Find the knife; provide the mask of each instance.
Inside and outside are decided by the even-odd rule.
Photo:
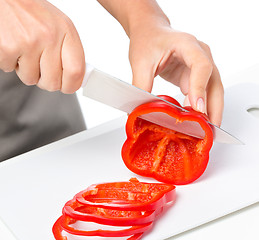
[[[160,100],[180,110],[180,111],[189,112],[189,111],[150,93],[112,76],[95,68],[91,64],[86,64],[86,71],[82,85],[83,89],[83,95],[90,98],[130,114],[137,106],[145,103]],[[141,118],[170,129],[198,138],[204,138],[205,134],[202,128],[197,122],[189,121],[184,121],[180,123],[173,117],[161,112],[155,112],[143,115],[142,114]],[[221,128],[208,121],[213,131],[214,141],[223,143],[238,144],[245,144],[234,136]]]

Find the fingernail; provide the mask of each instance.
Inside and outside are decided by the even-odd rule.
[[[196,108],[198,111],[204,113],[205,111],[205,104],[203,98],[199,98],[197,101]]]

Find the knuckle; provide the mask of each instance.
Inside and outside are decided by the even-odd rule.
[[[6,60],[4,61],[8,61],[14,58],[17,58],[18,56],[18,50],[16,45],[11,43],[6,43],[5,45],[5,43],[0,45],[0,55],[1,61]]]
[[[47,23],[43,23],[45,24],[38,24],[38,29],[35,31],[28,31],[26,35],[25,33],[19,40],[19,42],[23,49],[27,50],[28,51],[33,51],[35,47],[36,48],[39,48],[40,46],[55,43],[57,39],[57,29],[55,25],[56,24]]]
[[[183,33],[183,37],[189,41],[192,42],[198,41],[196,37],[194,35],[187,33]]]
[[[56,29],[55,25],[47,24],[41,26],[41,36],[40,36],[46,43],[51,44],[55,44],[57,40],[58,32],[57,27]],[[36,42],[38,42],[38,39],[36,39]]]
[[[184,48],[193,48],[194,45],[197,44],[198,41],[196,37],[195,36],[185,32],[181,32],[177,33],[177,40],[181,43]]]
[[[40,42],[39,38],[40,37],[35,35],[35,34],[30,35],[24,36],[22,40],[21,39],[21,44],[25,50],[30,51],[36,47],[39,43]]]
[[[63,16],[63,22],[66,28],[69,32],[71,32],[75,30],[75,27],[72,21],[68,16],[64,15]]]
[[[205,43],[201,41],[199,41],[199,42],[203,49],[207,52],[211,52],[211,50],[209,46],[210,45],[208,45]]]
[[[61,16],[63,17],[58,19],[58,24],[51,22],[51,21],[47,23],[41,25],[41,29],[40,30],[41,34],[41,38],[43,38],[45,42],[46,42],[50,45],[54,45],[56,44],[58,39],[60,39],[61,35],[63,36],[65,32],[73,32],[75,28],[70,18],[65,15],[63,15]]]
[[[18,41],[18,42],[21,47],[22,50],[23,48],[23,51],[31,51],[35,45],[37,38],[38,40],[37,34],[33,33],[35,32],[32,33],[28,31],[26,33],[21,36],[20,37]]]

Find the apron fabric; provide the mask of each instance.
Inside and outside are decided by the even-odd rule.
[[[0,161],[2,161],[15,156],[63,138],[87,129],[81,111],[76,95],[77,94],[68,95],[57,92],[50,92],[42,90],[35,86],[27,86],[22,83],[14,72],[10,73],[6,73],[0,70]]]

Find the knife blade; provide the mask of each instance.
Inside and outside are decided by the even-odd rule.
[[[99,70],[88,64],[86,65],[86,71],[82,86],[83,88],[83,95],[90,98],[130,114],[137,106],[145,103],[160,100],[180,110],[180,111],[189,112],[189,111],[150,93],[112,76]],[[180,123],[174,118],[164,113],[153,112],[148,114],[142,115],[141,118],[170,129],[192,136],[199,138],[204,138],[205,134],[202,128],[197,122],[189,121],[184,121]],[[213,131],[214,141],[223,143],[240,144],[245,144],[234,136],[221,128],[208,121]]]

